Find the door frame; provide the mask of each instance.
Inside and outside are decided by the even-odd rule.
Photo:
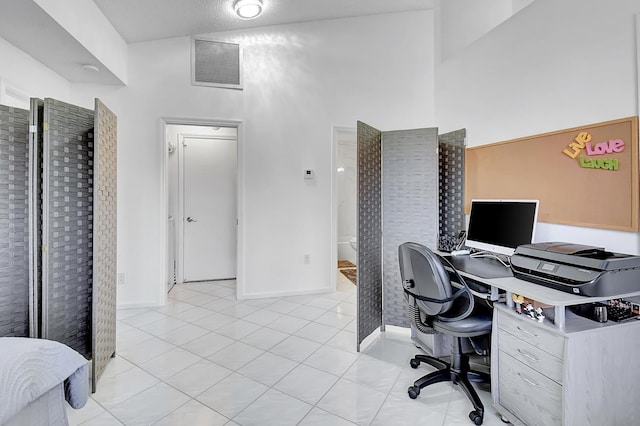
[[[237,205],[237,217],[238,221],[236,237],[237,241],[236,258],[237,263],[236,280],[236,296],[238,300],[243,299],[244,291],[245,262],[244,209],[244,146],[243,142],[244,132],[244,124],[242,120],[163,117],[160,121],[160,133],[162,142],[160,156],[161,180],[160,206],[161,216],[159,233],[162,245],[161,254],[162,281],[158,286],[159,298],[161,305],[165,305],[167,300],[168,264],[168,257],[166,248],[168,243],[168,234],[167,230],[169,193],[168,172],[170,141],[167,140],[166,131],[168,125],[187,125],[221,127],[237,127],[237,195],[236,199]]]
[[[237,136],[234,138],[222,136],[204,135],[192,133],[178,133],[178,144],[177,148],[178,158],[178,185],[180,189],[178,195],[178,218],[181,219],[177,225],[177,257],[178,261],[177,276],[177,282],[181,283],[185,282],[184,269],[184,233],[185,227],[184,220],[184,197],[185,193],[184,182],[185,166],[184,143],[184,138],[195,137],[202,139],[217,140],[234,140],[236,143],[236,152],[237,150]],[[221,127],[236,127],[234,126],[218,126]],[[239,192],[236,189],[236,198]],[[236,230],[236,241],[237,239],[237,228]]]
[[[337,166],[338,144],[341,135],[346,134],[357,135],[357,128],[345,126],[332,126],[331,165],[331,170],[330,174],[331,178],[331,222],[330,265],[331,289],[335,289],[337,284],[337,262],[338,252],[337,248],[338,240],[338,198],[337,175]],[[356,224],[358,219],[356,216]],[[356,215],[359,213],[356,210]]]

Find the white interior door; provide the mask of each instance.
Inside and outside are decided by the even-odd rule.
[[[184,136],[182,139],[183,165],[183,277],[185,282],[210,280],[231,279],[236,277],[237,212],[237,181],[237,138],[215,138],[204,136]]]

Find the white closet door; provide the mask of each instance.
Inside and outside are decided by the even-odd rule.
[[[185,136],[183,140],[184,166],[183,192],[184,196],[183,220],[184,224],[183,241],[184,281],[196,281],[236,278],[237,191],[236,175],[237,163],[237,139],[217,139],[195,136]]]

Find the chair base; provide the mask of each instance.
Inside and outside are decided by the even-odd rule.
[[[469,367],[468,356],[461,354],[453,355],[457,358],[453,363],[460,368],[452,368],[451,364],[430,356],[419,354],[410,360],[411,367],[415,369],[423,362],[428,364],[438,369],[418,379],[413,385],[408,388],[408,394],[410,398],[415,399],[420,394],[420,390],[427,386],[436,383],[449,381],[460,386],[460,388],[473,405],[474,410],[469,413],[469,417],[475,425],[482,425],[484,414],[484,407],[476,391],[471,384],[470,380],[471,376],[481,380],[487,380],[489,376],[485,373],[475,372],[471,371]]]

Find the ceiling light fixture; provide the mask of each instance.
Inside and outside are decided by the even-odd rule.
[[[95,73],[99,73],[100,71],[100,70],[97,66],[89,64],[83,64],[82,67],[85,71]]]
[[[262,0],[236,0],[234,4],[234,9],[237,16],[241,19],[247,20],[254,19],[261,15],[263,10],[263,5]]]

